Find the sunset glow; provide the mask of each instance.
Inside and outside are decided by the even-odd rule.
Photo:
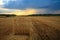
[[[21,15],[26,15],[35,14],[36,12],[36,10],[34,9],[27,9],[25,10],[18,10],[14,12],[12,12],[12,14]]]

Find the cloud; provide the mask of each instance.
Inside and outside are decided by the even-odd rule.
[[[16,1],[12,0],[9,0],[7,4],[6,2],[4,5],[4,8],[15,9],[21,9],[19,10],[23,9],[23,10],[27,8],[31,8],[38,9],[42,8],[49,9],[51,11],[52,10],[57,11],[55,10],[60,10],[60,0],[14,0]]]
[[[58,11],[54,11],[53,14],[60,14],[60,10],[56,10]]]
[[[54,12],[55,13],[59,12],[57,13],[59,13],[60,7],[60,0],[5,0],[3,3],[4,3],[3,6],[5,8],[7,8],[11,10],[12,9],[16,10],[14,9],[18,10],[22,10],[31,9],[29,8],[37,10],[37,13],[43,14],[47,13],[51,13],[50,14]],[[0,1],[0,3],[1,2],[3,1]],[[2,4],[2,3],[1,3],[1,4]]]
[[[43,8],[39,9],[35,9],[37,10],[37,14],[47,14],[47,9]]]
[[[12,9],[0,8],[0,14],[7,13],[9,14],[10,13],[16,10],[14,9]]]
[[[2,7],[4,3],[3,4],[3,0],[0,0],[0,7]]]
[[[60,0],[56,0],[52,1],[52,2],[50,6],[51,9],[56,10],[60,10]]]
[[[2,0],[0,0],[0,5],[4,4],[3,3]]]
[[[3,6],[6,8],[11,8],[15,9],[13,8],[18,9],[23,9],[30,8],[34,8],[45,7],[50,5],[51,0],[44,0],[46,1],[42,0],[37,0],[39,1],[35,0],[18,0],[14,1],[9,1],[6,6],[6,4]]]
[[[43,9],[45,8],[41,9],[43,8],[39,9],[29,8],[23,10],[19,9],[20,10],[15,9],[11,9],[5,8],[0,8],[0,14],[4,14],[2,13],[7,14],[11,14],[9,13],[14,14],[20,15],[20,14],[24,15],[33,14],[37,14],[35,13],[39,14],[42,14],[47,13],[47,9]],[[17,12],[18,12],[18,13],[17,14]]]
[[[48,12],[48,9],[41,9],[43,8],[39,9],[33,9],[29,8],[31,9],[19,10],[13,11],[12,14],[21,15],[27,15],[38,14],[60,14],[60,11],[59,13],[60,10],[56,11],[52,12],[53,11]]]
[[[36,10],[34,9],[27,9],[23,10],[17,10],[13,12],[12,13],[12,14],[21,15],[27,15],[36,14]]]
[[[38,14],[60,14],[60,10],[55,11],[49,10],[45,8],[36,9],[30,8],[29,8],[22,10],[18,9],[20,10],[14,9],[12,9],[0,8],[0,14],[12,14],[21,15],[25,15]]]

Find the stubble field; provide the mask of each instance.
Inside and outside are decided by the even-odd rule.
[[[15,17],[1,17],[0,20],[0,40],[60,40],[60,16],[36,16],[22,17],[17,16]]]

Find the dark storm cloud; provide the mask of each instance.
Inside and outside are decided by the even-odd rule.
[[[60,0],[53,0],[51,4],[50,8],[56,10],[60,10]]]
[[[32,8],[40,8],[44,7],[42,8],[50,6],[51,0],[17,0],[15,1],[10,1],[6,4],[3,6],[6,8],[12,8],[19,9]]]
[[[18,0],[14,1],[10,1],[4,5],[5,8],[16,9],[20,9],[33,8],[39,8],[37,9],[42,8],[47,8],[53,10],[60,10],[60,0]]]

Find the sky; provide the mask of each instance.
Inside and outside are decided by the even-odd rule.
[[[7,9],[17,9],[17,10],[25,10],[25,9],[30,9],[31,8],[31,9],[36,9],[37,10],[38,9],[38,11],[40,11],[39,14],[42,11],[43,14],[45,12],[45,13],[47,12],[47,13],[49,12],[49,13],[56,12],[56,13],[60,10],[60,0],[0,0],[0,8],[7,8]],[[39,9],[41,9],[39,10]],[[46,12],[45,11],[46,11]]]

